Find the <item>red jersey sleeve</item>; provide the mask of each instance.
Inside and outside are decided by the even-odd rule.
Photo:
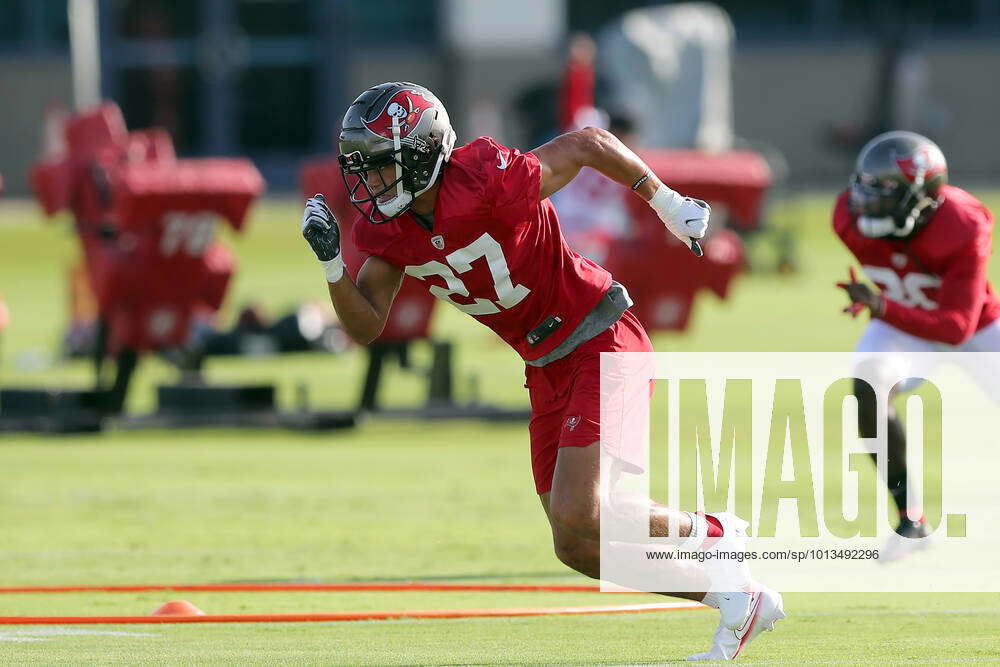
[[[939,295],[939,307],[933,310],[905,306],[890,299],[885,299],[885,308],[881,319],[899,329],[913,335],[957,346],[966,341],[975,333],[986,297],[987,269],[991,251],[991,237],[989,225],[982,225],[975,234],[952,259],[943,275]]]

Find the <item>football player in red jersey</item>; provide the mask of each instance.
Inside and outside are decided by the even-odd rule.
[[[947,164],[940,148],[929,139],[911,132],[894,131],[877,136],[861,149],[849,188],[836,200],[833,218],[835,231],[862,265],[865,274],[879,289],[875,290],[855,279],[839,284],[851,298],[850,313],[867,308],[872,317],[856,348],[877,378],[882,369],[900,363],[891,353],[958,351],[1000,351],[1000,302],[988,280],[987,267],[991,251],[992,216],[982,203],[965,191],[947,184]],[[926,546],[930,530],[919,511],[907,497],[906,435],[890,401],[887,437],[887,485],[900,513],[900,521],[880,560],[894,560]],[[869,404],[859,400],[859,429],[864,437],[875,437],[878,417],[862,407]],[[856,393],[868,390],[858,386]]]
[[[342,123],[339,160],[351,198],[361,216],[352,232],[356,247],[369,256],[354,279],[345,276],[337,222],[321,195],[307,201],[301,229],[324,267],[331,299],[348,334],[363,344],[379,336],[404,273],[424,282],[430,292],[491,328],[524,359],[532,412],[529,428],[534,483],[551,526],[555,551],[562,562],[591,577],[600,577],[599,519],[600,351],[653,351],[644,330],[627,308],[632,304],[625,289],[600,266],[569,250],[548,197],[571,181],[583,167],[591,167],[632,190],[650,204],[673,234],[700,254],[699,240],[706,232],[710,211],[706,203],[681,196],[662,183],[633,152],[607,131],[589,128],[565,134],[526,154],[483,136],[457,149],[446,109],[429,90],[409,82],[381,83],[361,94],[349,108]],[[704,659],[731,659],[753,638],[783,616],[781,595],[744,577],[742,589],[676,595],[702,601],[721,610],[721,620],[710,651],[697,656]],[[693,539],[720,538],[735,552],[746,544],[745,523],[731,514],[705,515],[675,510],[649,501],[650,529],[654,535]],[[678,527],[672,536],[667,525]]]

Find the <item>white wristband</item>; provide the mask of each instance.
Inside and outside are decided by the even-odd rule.
[[[648,203],[650,207],[654,209],[662,220],[672,220],[674,216],[679,209],[683,202],[684,197],[672,189],[661,183]]]
[[[339,253],[335,258],[325,261],[320,261],[325,273],[327,282],[330,283],[336,283],[343,277],[345,266],[342,256]]]

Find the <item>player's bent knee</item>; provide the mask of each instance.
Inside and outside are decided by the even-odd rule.
[[[564,564],[574,570],[593,578],[600,578],[600,572],[599,551],[595,543],[591,543],[571,537],[565,538],[554,536],[553,546],[556,557]]]
[[[553,524],[560,530],[581,537],[592,539],[598,539],[600,526],[599,504],[595,499],[585,498],[559,499],[553,498],[550,505],[550,518]]]

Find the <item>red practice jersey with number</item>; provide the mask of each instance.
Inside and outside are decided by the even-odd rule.
[[[867,277],[878,285],[885,300],[884,321],[914,336],[955,345],[966,341],[977,331],[1000,317],[1000,303],[987,278],[987,268],[991,252],[992,216],[982,203],[965,191],[952,186],[943,186],[941,194],[942,202],[926,226],[908,240],[872,239],[862,235],[856,226],[856,217],[848,211],[846,192],[841,194],[836,203],[833,220],[835,231],[860,262]]]
[[[540,202],[541,166],[535,155],[502,146],[490,138],[482,137],[454,150],[444,171],[434,210],[432,231],[425,230],[409,212],[387,223],[373,224],[361,218],[353,225],[353,240],[361,252],[379,257],[423,282],[436,297],[448,302],[491,328],[526,360],[534,360],[551,351],[571,333],[611,286],[611,275],[600,266],[572,251],[563,239],[554,207],[547,199]],[[528,344],[527,333],[552,318],[559,318],[559,325],[535,345]]]

